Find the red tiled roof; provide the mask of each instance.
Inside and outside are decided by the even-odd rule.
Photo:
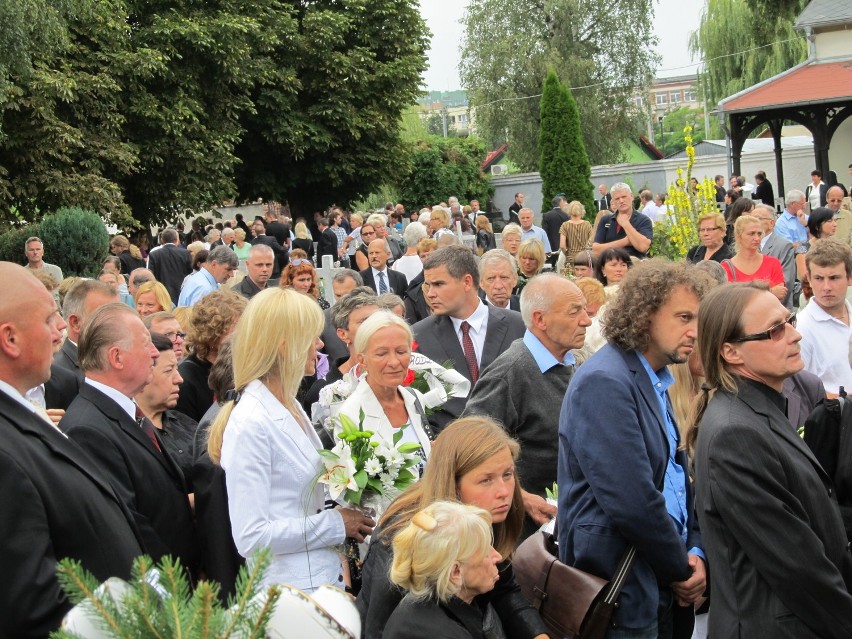
[[[487,155],[485,159],[481,164],[481,170],[485,171],[502,156],[507,150],[508,146],[505,142],[497,149],[492,151]]]
[[[740,94],[722,101],[720,105],[723,111],[728,112],[762,110],[805,103],[809,104],[852,100],[852,59],[838,62],[820,63],[814,62],[786,72],[744,91]]]

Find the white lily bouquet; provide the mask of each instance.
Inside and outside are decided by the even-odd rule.
[[[359,509],[374,497],[389,501],[419,478],[416,467],[422,459],[415,452],[421,448],[420,444],[409,442],[400,444],[405,426],[397,430],[391,443],[372,431],[363,429],[364,412],[360,410],[358,426],[346,415],[341,414],[335,417],[341,429],[337,436],[338,440],[331,450],[319,450],[326,470],[319,477],[318,482],[327,485],[331,499]]]

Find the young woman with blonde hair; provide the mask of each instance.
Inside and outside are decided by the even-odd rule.
[[[339,553],[333,548],[350,536],[361,542],[372,531],[373,520],[352,509],[325,509],[327,491],[315,481],[323,466],[319,455],[320,441],[295,396],[303,376],[315,373],[316,350],[322,346],[319,336],[324,325],[323,313],[313,300],[290,289],[273,288],[262,291],[249,302],[232,339],[235,394],[222,407],[211,427],[207,448],[211,459],[225,470],[230,519],[236,548],[246,558],[261,548],[272,549],[272,563],[264,579],[264,585],[286,583],[310,592],[324,584],[342,585],[342,568]]]
[[[494,547],[504,560],[498,565],[500,578],[494,590],[484,595],[497,611],[507,635],[516,639],[547,639],[546,630],[537,612],[525,601],[515,580],[510,559],[522,531],[524,512],[521,490],[515,474],[515,462],[520,452],[519,444],[489,417],[476,416],[459,419],[445,428],[432,444],[431,456],[421,479],[402,494],[390,505],[380,521],[380,532],[374,535],[362,569],[362,587],[356,603],[362,618],[363,636],[380,639],[388,619],[405,594],[389,580],[389,570],[393,560],[392,542],[417,512],[437,501],[452,500],[482,508],[491,514]]]

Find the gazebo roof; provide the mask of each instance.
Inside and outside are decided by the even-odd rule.
[[[812,0],[799,16],[795,23],[795,28],[816,27],[847,24],[852,23],[852,3],[835,0]]]
[[[750,112],[796,106],[802,104],[803,100],[809,104],[830,103],[852,100],[852,59],[828,61],[807,61],[723,100],[719,104],[721,110],[727,113],[746,111]],[[809,7],[822,0],[815,0]]]

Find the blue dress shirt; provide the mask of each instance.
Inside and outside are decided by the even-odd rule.
[[[541,342],[534,334],[527,330],[523,338],[523,343],[527,347],[543,375],[545,373],[554,367],[562,365],[567,366],[573,366],[576,362],[575,358],[571,352],[567,352],[564,359],[560,362]]]
[[[801,243],[809,241],[806,227],[801,224],[796,216],[785,210],[778,218],[774,227],[774,231],[788,241]]]

